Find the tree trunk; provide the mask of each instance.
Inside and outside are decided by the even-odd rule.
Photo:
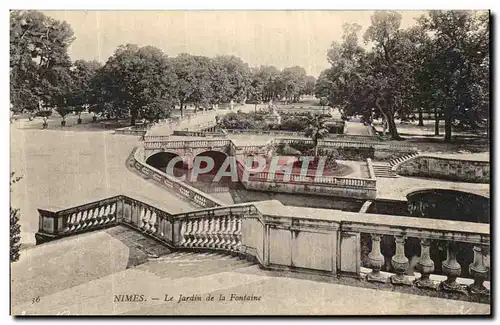
[[[180,107],[181,119],[183,116],[183,110],[184,102],[182,101],[180,101]]]
[[[438,136],[439,136],[439,119],[440,121],[439,114],[437,106],[434,110],[435,122],[435,135]]]
[[[131,119],[130,124],[131,126],[135,126],[136,118],[137,120],[138,113],[136,109],[133,109],[131,112]]]
[[[445,142],[451,142],[452,126],[452,111],[451,107],[447,106],[444,113],[445,113],[444,119],[445,117],[445,139],[444,137]]]
[[[423,111],[421,107],[420,107],[418,112],[418,116],[419,120],[418,126],[424,126],[423,119]]]
[[[402,140],[402,139],[398,133],[396,124],[395,123],[394,116],[390,114],[388,115],[386,115],[389,128],[389,131],[391,135],[391,138],[395,140]]]

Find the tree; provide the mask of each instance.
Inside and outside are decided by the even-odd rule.
[[[322,116],[309,116],[308,121],[308,125],[304,133],[305,136],[311,138],[313,142],[314,147],[314,151],[315,157],[318,157],[318,146],[319,140],[325,138],[328,133],[328,129],[325,126],[325,118]]]
[[[403,51],[398,47],[400,40],[400,26],[402,17],[400,13],[392,11],[377,11],[371,18],[371,25],[365,33],[364,38],[366,43],[373,42],[372,52],[373,51],[371,66],[373,70],[372,76],[376,76],[376,78],[372,78],[373,83],[371,88],[375,98],[375,105],[379,112],[387,122],[392,139],[400,140],[395,121],[395,117],[398,110],[404,115],[403,110],[408,107],[404,104],[401,88],[404,84],[402,79],[406,76],[409,77],[404,69],[410,66],[403,57]]]
[[[60,106],[56,108],[57,113],[58,112],[62,119],[61,121],[61,125],[64,126],[66,125],[66,117],[70,112],[71,114],[71,109],[68,107],[64,106]]]
[[[305,84],[303,89],[301,93],[303,94],[301,95],[314,95],[315,93],[316,78],[313,76],[306,76],[305,80]]]
[[[329,106],[338,108],[344,118],[356,114],[362,114],[367,111],[371,111],[373,104],[372,96],[369,92],[371,80],[370,75],[372,73],[369,58],[364,49],[358,45],[358,33],[361,29],[361,26],[354,24],[343,24],[344,33],[342,37],[342,42],[333,42],[327,54],[328,61],[332,66],[328,69],[322,71],[316,83],[315,94],[317,98],[325,98]]]
[[[102,66],[98,61],[94,61],[76,60],[74,63],[70,71],[71,82],[69,91],[66,97],[67,104],[73,107],[73,111],[79,115],[78,123],[82,123],[81,115],[84,110],[89,110],[91,104],[96,104],[95,91],[93,81]]]
[[[474,128],[489,118],[489,12],[456,11],[447,11],[438,10],[430,11],[428,15],[420,18],[419,23],[431,36],[431,41],[429,47],[429,55],[426,61],[426,77],[433,82],[433,87],[426,89],[432,104],[442,109],[445,122],[445,141],[451,141],[452,125],[454,119],[469,124]]]
[[[20,248],[21,228],[19,224],[19,209],[14,208],[10,205],[10,263],[15,262],[19,260],[20,254]],[[12,191],[12,185],[16,183],[22,179],[22,177],[16,177],[14,172],[11,172],[10,177],[10,191]]]
[[[304,68],[297,66],[292,67],[283,69],[280,75],[280,80],[282,84],[283,92],[284,97],[287,102],[298,102],[301,94],[305,88],[306,82],[306,72]]]
[[[252,79],[253,77],[253,82],[258,83],[260,88],[262,85],[262,100],[268,102],[277,98],[281,97],[280,80],[279,81],[280,74],[280,70],[273,66],[261,66],[254,69]]]
[[[48,118],[52,115],[52,110],[41,110],[37,112],[36,111],[35,116],[40,117],[42,117],[43,121],[43,127],[44,129],[48,127],[48,123],[47,122]]]
[[[160,119],[162,119],[170,117],[172,108],[174,103],[165,99],[157,98],[147,104],[142,108],[143,112],[140,113],[140,117],[141,116],[149,122],[149,124],[158,123]]]
[[[176,96],[179,102],[181,116],[183,116],[183,111],[187,103],[194,103],[198,106],[207,106],[212,97],[212,90],[210,70],[212,64],[211,59],[201,56],[195,56],[187,54],[180,54],[172,61],[177,78],[177,94]]]
[[[46,107],[54,107],[60,104],[64,95],[67,91],[69,68],[71,64],[67,51],[74,38],[72,28],[65,22],[60,22],[37,11],[17,11],[11,11],[10,18],[10,78],[11,102],[17,110],[35,113],[39,108],[38,103],[41,99]]]
[[[233,56],[217,56],[212,61],[211,73],[213,96],[212,101],[215,105],[224,102],[235,101],[240,102],[247,98],[248,88],[251,82],[250,69],[247,64],[243,62],[240,58]]]
[[[99,71],[100,76],[96,79],[99,83],[98,91],[96,95],[108,114],[116,116],[130,116],[130,124],[135,125],[136,120],[150,115],[147,111],[147,107],[155,107],[154,103],[160,102],[165,103],[174,103],[177,93],[177,80],[175,72],[171,63],[161,50],[151,46],[138,47],[137,45],[128,44],[120,46],[108,60],[103,68]],[[162,112],[168,112],[167,108]]]

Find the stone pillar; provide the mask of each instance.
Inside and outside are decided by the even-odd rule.
[[[386,278],[379,272],[384,264],[385,260],[382,254],[380,249],[380,245],[381,235],[377,234],[371,234],[372,242],[372,249],[368,256],[370,262],[370,266],[372,269],[371,273],[367,275],[367,281],[384,283],[387,282],[387,278]]]
[[[416,268],[421,274],[420,278],[415,280],[415,285],[420,288],[424,288],[437,289],[437,284],[430,279],[430,275],[434,270],[434,263],[430,257],[430,239],[421,239],[420,242],[421,249],[421,253],[419,259],[417,263]]]
[[[409,261],[404,252],[404,248],[405,236],[394,236],[396,244],[396,251],[395,255],[391,259],[391,264],[396,274],[391,276],[391,283],[399,285],[411,285],[411,283],[405,275],[405,273],[409,266]]]
[[[459,277],[461,273],[461,268],[460,264],[456,261],[457,249],[457,244],[454,242],[449,242],[447,249],[447,260],[443,261],[442,264],[443,273],[447,276],[447,280],[440,282],[440,287],[443,291],[454,292],[460,292],[465,293],[465,288],[461,285],[456,282],[457,277]]]
[[[484,261],[485,254],[484,253],[485,248],[481,246],[476,246],[473,248],[474,252],[474,261],[469,266],[469,271],[470,275],[474,278],[474,283],[468,286],[469,293],[488,295],[490,291],[483,285],[484,281],[488,278],[489,269],[485,266]]]

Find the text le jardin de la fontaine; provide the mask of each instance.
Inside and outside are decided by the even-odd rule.
[[[154,301],[160,301],[170,303],[199,302],[213,302],[217,301],[222,302],[254,302],[262,300],[262,296],[258,295],[248,294],[217,294],[213,295],[209,293],[207,294],[197,294],[187,295],[181,294],[174,296],[166,293],[163,297],[146,297],[146,295],[138,294],[126,294],[114,295],[114,303],[140,302],[145,302],[149,300]]]

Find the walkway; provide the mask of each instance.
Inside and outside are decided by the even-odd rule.
[[[138,255],[131,244],[136,240],[134,233],[123,226],[107,230],[89,233],[38,246],[23,252],[20,262],[12,264],[12,311],[14,315],[56,314],[115,315],[123,314],[138,315],[323,315],[444,314],[485,314],[490,312],[490,305],[415,295],[397,292],[364,288],[322,281],[318,277],[304,276],[280,276],[274,272],[265,271],[243,260],[217,254],[174,253],[153,261],[148,261],[135,267],[127,268],[133,255]],[[114,297],[121,294],[132,295],[144,295],[144,302],[114,302]],[[260,297],[261,301],[230,301],[231,295]],[[178,301],[180,295],[186,296],[199,295],[202,301]],[[38,303],[32,304],[32,297],[41,297]],[[165,302],[165,295],[174,298],[171,302]],[[212,302],[205,301],[208,295],[215,297]],[[226,297],[226,301],[218,301],[221,295]]]
[[[351,135],[371,136],[371,130],[369,126],[367,126],[360,122],[359,118],[353,118],[349,121],[346,121],[346,127],[345,125],[346,130],[346,134]]]

